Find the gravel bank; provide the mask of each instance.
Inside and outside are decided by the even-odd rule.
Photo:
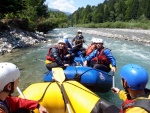
[[[84,33],[95,35],[102,36],[110,38],[116,38],[125,40],[132,41],[140,42],[150,44],[150,30],[133,29],[117,29],[101,28],[87,28],[85,29],[81,29],[83,30],[83,34]]]
[[[17,48],[21,48],[35,45],[43,42],[44,44],[46,41],[46,39],[43,33],[39,32],[33,33],[35,32],[29,32],[21,30],[15,29],[14,29],[10,31],[6,31],[0,32],[0,55],[2,55],[6,53],[10,52],[14,49]]]

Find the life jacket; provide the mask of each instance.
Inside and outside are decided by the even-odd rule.
[[[64,48],[63,51],[60,51],[57,46],[53,46],[51,47],[50,47],[46,56],[46,60],[48,60],[54,62],[56,60],[52,57],[51,53],[50,53],[52,48],[57,48],[58,50],[58,57],[59,57],[63,60],[65,55],[67,54],[67,48]]]
[[[83,40],[83,36],[79,37],[80,36],[76,36],[74,43],[76,47],[77,45],[81,46],[82,45],[84,41]]]
[[[10,109],[9,109],[7,101],[1,101],[0,99],[0,108],[6,112],[6,113],[10,113]]]
[[[91,44],[86,50],[86,56],[90,55],[96,48],[96,46],[95,48],[93,44]]]
[[[109,60],[104,53],[105,48],[104,48],[102,49],[100,50],[102,51],[97,51],[97,53],[95,54],[97,54],[95,58],[92,59],[92,61],[96,61],[98,64],[102,64],[108,67],[110,66],[110,61]]]
[[[51,56],[50,52],[52,48],[56,47],[57,46],[54,46],[50,47],[48,51],[46,56],[46,60],[54,62],[56,60]]]
[[[133,100],[129,100],[127,99],[122,105],[121,110],[120,108],[120,113],[126,113],[126,111],[128,108],[139,107],[140,107],[149,113],[150,113],[150,99],[146,98],[148,99],[141,99]]]

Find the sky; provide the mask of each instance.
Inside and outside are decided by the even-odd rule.
[[[47,4],[49,8],[59,9],[59,10],[64,12],[68,12],[72,13],[80,7],[84,7],[84,8],[88,5],[95,6],[93,5],[97,6],[99,3],[103,3],[105,1],[103,0],[46,0],[45,4]]]

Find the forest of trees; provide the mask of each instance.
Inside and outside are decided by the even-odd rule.
[[[71,20],[72,18],[72,23],[73,25],[78,24],[98,23],[110,22],[114,22],[118,21],[127,22],[131,20],[139,20],[141,19],[150,20],[150,0],[105,0],[104,2],[97,5],[98,6],[93,6],[87,5],[86,8],[81,7],[70,16]]]
[[[148,29],[150,25],[149,23],[148,25],[150,18],[150,0],[106,0],[102,3],[98,4],[97,6],[93,6],[87,5],[86,8],[81,7],[68,17],[64,12],[57,11],[50,11],[48,7],[45,3],[46,0],[0,0],[0,20],[5,19],[26,19],[28,23],[28,26],[29,30],[33,30],[34,31],[36,30],[46,32],[54,28],[61,27],[65,27],[77,25],[81,25],[83,28],[85,24],[86,25],[90,24],[91,26],[89,27],[96,27],[94,26],[101,27],[117,27],[115,25],[109,26],[113,23],[117,23],[117,26],[126,27],[129,22],[141,21],[140,22],[142,23],[136,25],[136,27],[140,27],[142,26]]]
[[[0,19],[26,19],[28,22],[28,26],[30,30],[36,30],[46,32],[50,30],[51,29],[58,27],[67,27],[68,25],[68,18],[66,14],[62,12],[58,11],[58,12],[49,11],[48,6],[44,4],[45,2],[45,0],[0,0]]]

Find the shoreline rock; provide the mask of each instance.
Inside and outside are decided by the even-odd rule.
[[[88,28],[84,29],[83,27],[83,33],[94,35],[103,36],[109,38],[113,38],[126,40],[131,41],[139,42],[143,43],[150,44],[150,30],[141,30],[137,29],[139,30],[135,29],[115,29],[111,28],[113,29],[109,28]],[[144,37],[142,36],[145,35]]]
[[[9,30],[1,32],[0,33],[0,55],[4,55],[4,54],[12,51],[13,49],[18,48],[28,47],[41,43],[46,43],[47,41],[45,35],[41,32],[30,32],[18,29],[14,29],[16,28]]]

